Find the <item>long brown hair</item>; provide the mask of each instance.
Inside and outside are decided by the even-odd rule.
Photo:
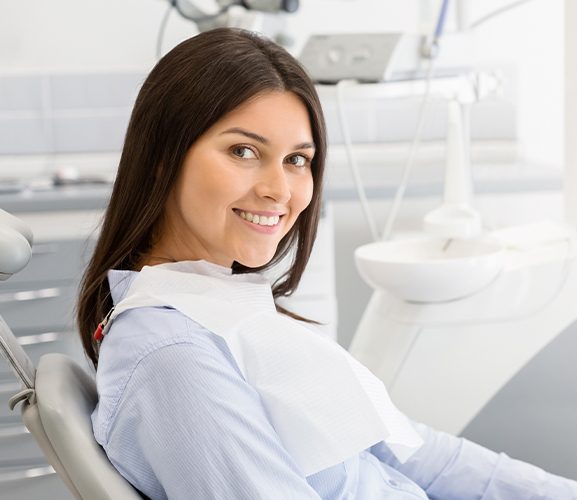
[[[320,211],[322,182],[326,152],[326,131],[320,103],[313,84],[300,64],[286,50],[258,35],[238,29],[220,28],[197,35],[179,44],[159,61],[144,82],[136,100],[127,131],[116,178],[94,253],[82,279],[77,309],[77,321],[85,352],[96,368],[98,361],[98,345],[93,339],[93,332],[112,306],[107,276],[108,269],[134,270],[142,256],[150,249],[155,228],[160,223],[167,198],[179,176],[184,157],[191,146],[205,131],[226,114],[257,94],[270,91],[290,91],[299,97],[307,108],[316,149],[312,164],[314,187],[311,203],[300,215],[294,226],[280,242],[274,257],[267,265],[257,269],[251,269],[235,262],[232,267],[234,273],[259,271],[274,265],[295,247],[293,262],[289,270],[273,284],[273,297],[289,296],[297,287],[309,258],[316,234]],[[289,313],[277,305],[281,312]]]

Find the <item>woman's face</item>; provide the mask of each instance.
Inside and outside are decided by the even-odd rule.
[[[229,267],[236,261],[248,267],[260,267],[271,260],[281,239],[286,235],[311,200],[313,189],[311,166],[314,148],[310,123],[306,107],[294,93],[278,91],[259,95],[226,115],[203,134],[190,148],[185,158],[180,176],[167,202],[163,227],[159,239],[151,254],[178,260],[203,260]]]

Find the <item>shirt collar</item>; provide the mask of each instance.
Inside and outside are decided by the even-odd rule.
[[[134,280],[138,275],[138,271],[120,270],[110,269],[107,275],[113,304],[115,305],[125,297],[128,290]]]

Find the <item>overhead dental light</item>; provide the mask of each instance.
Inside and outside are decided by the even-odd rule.
[[[292,13],[298,10],[299,6],[299,0],[212,0],[208,1],[196,0],[169,0],[180,15],[198,24],[200,23],[199,30],[208,23],[208,26],[216,27],[227,13],[230,8],[235,7],[243,7],[244,9],[269,13],[284,12]]]
[[[174,9],[184,18],[194,23],[200,33],[220,27],[235,27],[253,30],[259,15],[275,14],[292,13],[297,11],[301,0],[168,0],[168,7],[162,20],[157,37],[156,52],[158,60],[163,54],[162,46],[169,15]],[[292,39],[283,33],[277,33],[276,38],[278,43],[287,46],[292,43]]]

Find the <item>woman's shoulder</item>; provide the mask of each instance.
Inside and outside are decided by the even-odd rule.
[[[121,401],[127,397],[126,393],[134,378],[145,379],[162,375],[167,387],[171,384],[169,374],[178,377],[185,365],[189,379],[206,379],[216,368],[227,373],[234,378],[242,379],[240,372],[224,340],[175,309],[164,307],[144,307],[128,311],[117,317],[101,345],[96,379],[99,396],[99,405],[93,416],[93,422],[97,436],[103,440],[111,423],[114,419]],[[162,368],[168,363],[173,367],[167,371]]]
[[[144,307],[125,311],[115,319],[107,335],[102,343],[100,351],[98,372],[113,370],[115,366],[126,372],[130,372],[139,364],[141,360],[157,350],[170,346],[186,346],[188,352],[196,350],[206,354],[211,353],[228,355],[229,351],[223,339],[179,311],[169,307]],[[114,377],[119,380],[118,374]]]
[[[126,310],[115,317],[109,330],[101,345],[99,353],[99,367],[109,369],[108,365],[116,360],[121,360],[125,369],[132,366],[145,356],[162,347],[173,344],[182,344],[195,345],[200,349],[211,350],[228,351],[224,340],[181,312],[169,306],[144,306]],[[116,270],[112,269],[108,273],[108,277],[112,300],[116,305],[125,299],[134,281],[139,275],[137,271]]]
[[[123,391],[134,371],[147,365],[144,360],[154,356],[159,351],[170,347],[172,351],[177,350],[184,351],[189,357],[209,357],[218,361],[224,366],[236,370],[236,364],[224,340],[177,310],[167,307],[144,307],[124,312],[116,318],[101,345],[96,379],[100,396],[111,394],[115,400]]]

